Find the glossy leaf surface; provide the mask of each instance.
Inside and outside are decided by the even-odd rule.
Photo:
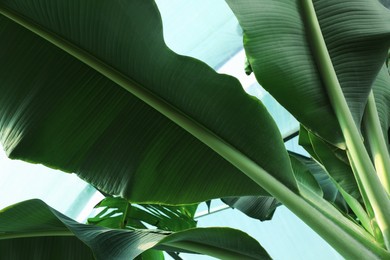
[[[0,12],[31,28],[35,33],[30,32],[5,16],[0,16],[1,39],[0,44],[0,93],[0,139],[10,157],[40,163],[69,172],[76,172],[80,177],[107,193],[122,196],[134,202],[155,203],[192,203],[218,197],[268,194],[238,170],[197,139],[161,114],[161,110],[174,111],[173,121],[180,117],[201,128],[199,135],[212,133],[214,140],[221,140],[255,162],[291,189],[297,189],[286,152],[275,124],[261,103],[244,92],[237,80],[225,75],[219,75],[206,65],[194,59],[177,55],[168,49],[163,41],[161,18],[153,1],[34,1],[30,0],[10,1],[0,1]],[[145,100],[141,100],[111,81],[117,79],[126,89]],[[49,38],[57,43],[60,49],[47,42]],[[71,56],[67,52],[86,62],[88,66]],[[102,69],[104,76],[95,69]]]
[[[247,56],[258,81],[266,89],[309,130],[336,145],[344,148],[343,137],[331,106],[322,80],[324,76],[319,73],[315,58],[311,37],[307,29],[307,16],[303,10],[301,1],[250,1],[226,0],[238,19],[244,32],[244,44]],[[327,1],[315,0],[313,2],[322,32],[335,70],[355,122],[359,127],[370,90],[386,56],[389,44],[390,34],[390,13],[379,1],[373,0],[345,1],[331,0]]]

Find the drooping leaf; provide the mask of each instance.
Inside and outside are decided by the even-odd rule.
[[[205,141],[209,145],[220,142],[224,148],[230,146],[234,154],[244,154],[247,159],[255,162],[292,190],[297,190],[289,161],[277,128],[268,113],[259,101],[244,93],[238,81],[228,76],[218,74],[204,64],[191,58],[176,55],[166,47],[163,38],[161,19],[155,5],[152,0],[136,1],[106,0],[102,1],[22,0],[13,1],[1,0],[0,5],[0,93],[0,139],[10,157],[43,164],[69,172],[75,172],[82,178],[106,193],[123,196],[133,202],[156,203],[191,203],[224,196],[269,195],[224,159],[196,138],[211,137]],[[171,120],[192,132],[185,131]],[[18,23],[28,28],[34,32],[21,27]]]
[[[306,186],[306,189],[300,189],[304,192],[307,188],[320,196],[324,196],[323,189],[324,187],[326,192],[324,198],[334,203],[340,197],[337,190],[333,185],[330,193],[328,187],[329,183],[325,181],[317,182],[319,176],[315,176],[319,172],[323,175],[324,171],[322,169],[318,169],[316,163],[309,160],[304,160],[303,158],[308,159],[292,152],[289,152],[291,162],[295,177],[299,185]],[[275,198],[268,196],[246,196],[242,197],[229,197],[221,199],[223,202],[231,207],[239,210],[250,217],[263,221],[272,219],[272,217],[277,207],[281,205]],[[345,206],[345,202],[341,196],[341,201],[344,202],[344,208]],[[334,198],[333,194],[339,195]]]
[[[205,253],[217,257],[226,257],[244,259],[269,259],[268,253],[252,238],[240,231],[227,228],[210,228],[192,229],[175,233],[157,230],[129,230],[111,229],[97,226],[81,224],[69,218],[48,206],[40,200],[29,200],[8,207],[0,212],[0,247],[6,250],[5,246],[12,244],[12,237],[18,237],[24,240],[23,244],[32,255],[44,256],[46,248],[39,246],[33,249],[33,246],[39,243],[44,239],[49,237],[54,248],[62,247],[68,250],[72,250],[85,247],[84,243],[91,249],[97,259],[133,259],[143,252],[152,248],[160,247],[170,250],[201,253]],[[70,240],[69,245],[63,243]],[[7,252],[3,254],[13,254]]]
[[[259,83],[267,90],[309,130],[336,145],[344,148],[343,139],[339,125],[335,117],[322,81],[322,76],[317,69],[317,64],[322,61],[316,61],[313,54],[315,50],[311,46],[311,36],[306,29],[307,17],[303,10],[301,1],[274,1],[226,0],[237,17],[244,32],[244,45],[247,56]],[[322,32],[339,81],[356,124],[359,127],[370,90],[377,74],[386,58],[390,36],[390,13],[379,1],[357,0],[342,1],[334,0],[323,1],[315,0],[313,2]]]
[[[311,144],[318,158],[320,163],[324,166],[328,173],[346,192],[355,198],[361,200],[360,192],[351,167],[346,157],[345,151],[333,146],[325,141],[314,135],[309,132],[309,136]]]
[[[103,209],[97,215],[88,219],[88,223],[113,228],[147,228],[144,223],[156,227],[157,229],[169,231],[179,231],[196,227],[196,222],[193,218],[198,204],[178,206],[171,206],[147,204],[133,205],[126,200],[118,197],[107,197],[96,206],[97,209]]]
[[[313,174],[311,170],[308,166],[307,163],[302,160],[302,157],[295,153],[291,152],[289,152],[290,158],[294,172],[294,174],[296,177],[297,181],[301,186],[305,186],[307,188],[301,190],[306,190],[308,189],[319,196],[324,196],[323,191]]]
[[[328,201],[338,206],[342,211],[348,212],[348,207],[343,197],[331,179],[328,174],[317,162],[310,158],[291,152],[290,153],[290,158],[294,158],[297,162],[301,164],[301,170],[305,169],[306,172],[314,177],[320,188],[322,196]]]
[[[290,152],[290,156],[292,156],[301,162],[304,167],[310,172],[317,181],[321,188],[323,192],[323,197],[328,201],[334,205],[341,211],[349,218],[354,221],[356,221],[356,217],[367,231],[371,234],[373,234],[373,232],[369,217],[368,216],[360,201],[353,196],[348,193],[333,177],[326,169],[313,159]]]
[[[186,249],[191,251],[195,251],[198,245],[207,252],[211,246],[216,252],[219,247],[221,250],[218,254],[210,255],[221,259],[271,259],[267,252],[263,248],[260,249],[257,241],[256,241],[246,234],[233,229],[221,228],[209,228],[211,232],[207,232],[207,228],[196,228],[198,229],[193,229],[176,233],[164,238],[160,243],[162,248],[166,248],[165,244],[176,251],[180,251],[182,249]],[[184,241],[183,237],[189,236],[188,241]]]
[[[281,203],[277,201],[274,197],[266,196],[245,196],[241,197],[227,197],[221,199],[223,202],[231,207],[239,210],[248,216],[257,219],[261,221],[271,220],[277,207],[281,205]]]

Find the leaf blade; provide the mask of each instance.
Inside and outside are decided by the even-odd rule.
[[[205,65],[188,58],[173,54],[163,43],[161,21],[152,1],[142,3],[104,2],[95,5],[94,12],[79,16],[73,21],[62,21],[74,10],[83,10],[87,3],[75,2],[75,7],[58,2],[63,8],[58,10],[53,3],[41,3],[47,8],[37,9],[31,8],[28,1],[19,3],[3,1],[2,5],[28,16],[28,24],[40,23],[48,27],[45,31],[55,30],[54,38],[60,35],[60,46],[72,42],[64,49],[70,49],[77,45],[75,56],[86,54],[81,49],[89,50],[83,61],[89,57],[93,60],[89,63],[108,70],[105,75],[114,75],[109,79],[116,80],[148,103],[153,103],[160,112],[165,109],[174,114],[171,119],[193,132],[189,134],[162,116],[149,106],[121,90],[115,90],[117,86],[97,73],[84,66],[65,54],[51,48],[41,40],[10,24],[6,25],[19,37],[28,37],[28,41],[43,46],[45,57],[57,57],[55,61],[44,62],[46,69],[65,82],[55,91],[49,89],[47,84],[39,85],[48,78],[38,70],[35,74],[41,76],[34,79],[39,93],[50,92],[51,100],[45,102],[33,94],[31,99],[38,99],[41,107],[37,109],[35,102],[27,102],[22,106],[35,107],[36,114],[41,113],[41,118],[23,118],[9,112],[20,106],[18,93],[13,93],[16,104],[9,105],[9,100],[2,100],[6,104],[2,140],[11,156],[39,162],[68,171],[76,171],[80,177],[109,193],[123,196],[134,202],[190,203],[223,196],[261,194],[265,193],[259,187],[191,135],[196,135],[209,145],[213,143],[219,149],[228,144],[233,154],[243,151],[246,157],[277,176],[280,181],[292,189],[296,190],[295,180],[292,174],[287,156],[276,127],[263,106],[242,91],[237,81],[229,77],[217,74]],[[106,48],[112,51],[113,46],[104,46],[105,41],[90,40],[101,36],[100,32],[89,30],[89,24],[101,18],[101,13],[112,17],[109,23],[101,25],[107,34],[112,25],[132,29],[136,35],[143,31],[154,32],[141,37],[142,41],[134,41],[132,36],[120,35],[120,30],[114,32],[117,36],[120,51],[107,52]],[[23,62],[37,68],[37,58],[25,51],[17,50],[24,55]],[[230,177],[224,185],[220,185],[221,177],[212,172],[229,172]],[[274,162],[260,158],[269,158],[270,152],[260,148],[269,146],[272,140]],[[150,16],[149,22],[139,29],[134,19],[142,20],[145,15]],[[161,184],[172,184],[176,189],[160,189],[156,192],[152,187]],[[224,92],[224,98],[214,99],[203,105],[205,96],[216,96]],[[197,188],[204,180],[210,183],[202,193],[197,192]],[[72,22],[79,23],[81,29],[73,26],[61,31],[61,24],[68,25]],[[109,179],[102,173],[109,168],[115,173]],[[230,122],[218,120],[220,114],[225,114],[224,118],[231,118]],[[138,63],[136,67],[133,60],[124,60],[121,55],[134,58]],[[6,84],[20,83],[14,78],[7,79]],[[50,13],[60,12],[57,20],[53,20]],[[56,70],[65,65],[67,69],[59,74]],[[179,173],[193,171],[184,178]],[[65,97],[54,94],[57,92],[67,93]],[[3,60],[12,57],[3,52]],[[11,124],[17,121],[25,123],[15,126]],[[15,72],[23,65],[15,64]],[[152,41],[154,47],[144,48]],[[62,148],[61,154],[51,152]],[[186,147],[192,147],[193,151],[189,154]],[[102,42],[102,46],[96,46],[94,42]],[[82,133],[77,133],[76,129],[84,129]],[[74,84],[90,89],[83,90]],[[135,178],[137,185],[130,186]],[[90,119],[92,114],[101,116]],[[257,120],[248,120],[255,115]],[[236,136],[247,136],[237,140]],[[109,163],[114,161],[118,162],[113,166]],[[240,127],[247,124],[245,131]],[[58,87],[59,83],[49,82]],[[213,167],[205,167],[203,162]],[[92,0],[87,6],[94,5]],[[29,19],[37,19],[33,23]],[[175,176],[168,172],[176,172]]]

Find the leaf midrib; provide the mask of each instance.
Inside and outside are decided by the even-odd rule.
[[[268,178],[278,182],[287,188],[284,184],[277,180],[255,162],[235,147],[221,138],[210,129],[205,126],[180,110],[174,105],[163,99],[144,87],[141,84],[125,75],[113,67],[93,55],[87,51],[74,44],[55,33],[54,33],[21,14],[14,11],[0,4],[0,14],[29,30],[77,59],[123,88],[156,110],[206,145],[225,159],[241,171],[248,175],[238,164],[243,164],[242,161],[232,161],[231,156],[240,158],[251,165],[256,165],[258,171],[266,174]]]
[[[145,88],[140,84],[89,53],[56,34],[46,29],[22,15],[11,10],[3,5],[0,5],[0,13],[4,16],[36,34],[79,60],[125,89],[144,102],[155,109],[195,137],[220,155],[275,197],[280,201],[285,204],[299,216],[304,219],[309,219],[315,216],[326,218],[328,224],[338,226],[338,224],[330,220],[308,202],[297,194],[298,191],[293,191],[271,175],[256,163],[241,152],[232,145],[226,142],[212,131],[202,124],[179,110],[173,105],[164,100]],[[361,234],[355,234],[361,239],[356,239],[352,234],[356,232],[347,227],[347,234],[351,239],[350,241],[360,245],[362,239]],[[368,256],[373,253],[363,250]],[[346,227],[338,227],[344,230]],[[376,246],[371,244],[370,246],[375,248]]]

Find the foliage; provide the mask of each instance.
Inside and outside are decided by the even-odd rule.
[[[134,257],[148,249],[203,253],[222,258],[269,258],[267,254],[258,243],[239,231],[221,228],[201,229],[192,227],[193,210],[186,211],[190,204],[221,197],[230,205],[263,206],[255,215],[269,219],[278,203],[285,205],[347,258],[390,258],[390,204],[389,111],[390,77],[385,64],[390,42],[390,12],[377,0],[342,1],[332,0],[269,1],[227,0],[244,31],[244,45],[247,57],[246,73],[253,72],[261,85],[301,123],[300,142],[312,158],[286,152],[280,133],[262,102],[244,93],[236,78],[218,74],[200,61],[173,53],[164,43],[160,16],[153,1],[124,1],[0,0],[0,80],[0,139],[9,156],[73,172],[107,194],[124,198],[108,198],[100,205],[107,208],[90,221],[90,225],[76,223],[39,201],[27,201],[4,210],[0,215],[3,223],[26,214],[26,209],[33,209],[34,214],[19,223],[2,224],[0,231],[1,246],[14,246],[45,241],[45,237],[55,235],[61,245],[68,239],[71,246],[85,248],[73,235],[90,247],[97,258]],[[179,217],[184,221],[178,226],[166,219]],[[159,230],[144,229],[144,222],[157,226]],[[250,215],[251,207],[237,206]],[[147,251],[154,257],[161,257],[157,251]],[[133,203],[144,203],[142,210]],[[164,204],[179,204],[183,206],[161,206]]]

